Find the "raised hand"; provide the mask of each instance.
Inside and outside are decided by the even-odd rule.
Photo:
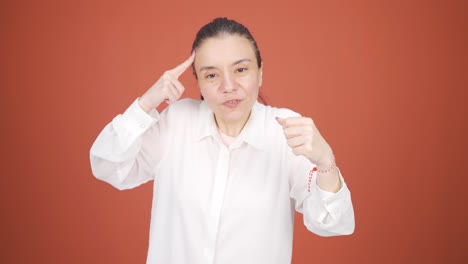
[[[304,156],[309,159],[312,163],[316,164],[318,168],[317,185],[323,190],[331,192],[336,192],[341,189],[341,181],[334,162],[334,157],[331,148],[319,132],[311,118],[301,117],[282,118],[276,117],[277,121],[282,127],[287,140],[287,144],[291,147],[294,154]]]
[[[333,162],[333,156],[331,148],[319,132],[311,118],[301,117],[281,118],[277,117],[277,121],[282,127],[288,144],[292,149],[293,153],[296,155],[302,155],[309,159],[313,163],[320,167],[330,167]]]
[[[178,100],[181,96],[185,90],[184,86],[182,84],[178,79],[194,61],[195,53],[193,52],[189,58],[179,65],[174,68],[163,73],[159,80],[151,86],[139,100],[139,104],[142,109],[148,112],[152,109],[158,107],[164,100],[169,104],[174,102]]]

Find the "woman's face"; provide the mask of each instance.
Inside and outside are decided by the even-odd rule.
[[[199,47],[196,51],[195,64],[196,73],[198,78],[198,84],[205,101],[215,114],[217,122],[234,123],[240,123],[244,124],[248,118],[251,110],[258,97],[259,88],[262,83],[262,69],[258,68],[253,45],[244,37],[236,35],[220,35],[222,36],[206,39]]]

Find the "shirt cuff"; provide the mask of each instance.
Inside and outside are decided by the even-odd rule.
[[[158,121],[160,117],[158,112],[155,109],[151,110],[149,114],[144,111],[138,104],[138,99],[136,99],[127,109],[124,113],[117,116],[113,119],[112,124],[115,130],[118,131],[118,139],[119,137],[123,149],[127,149],[131,145],[144,133],[154,124]]]
[[[322,202],[329,212],[333,212],[336,214],[340,214],[347,209],[349,204],[351,200],[350,196],[350,192],[340,172],[339,171],[339,175],[342,185],[339,191],[335,193],[325,191],[320,189],[318,185],[315,185],[318,197],[322,200]]]
[[[135,130],[145,130],[150,127],[160,119],[160,115],[156,109],[152,109],[149,113],[146,113],[140,106],[138,102],[139,98],[137,98],[124,113],[122,117],[125,121],[124,121],[127,125]]]

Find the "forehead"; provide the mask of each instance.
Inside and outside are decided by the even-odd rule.
[[[254,48],[250,41],[244,37],[237,35],[221,35],[221,36],[210,38],[203,42],[196,51],[195,63],[196,67],[209,66],[220,66],[234,62],[243,59],[250,59],[251,61],[255,61],[255,55]]]

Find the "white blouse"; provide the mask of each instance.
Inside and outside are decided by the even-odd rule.
[[[294,209],[304,214],[304,224],[310,231],[321,236],[329,236],[351,234],[354,230],[354,215],[350,193],[341,175],[342,187],[337,193],[330,193],[319,189],[315,181],[315,172],[309,181],[309,173],[315,165],[302,156],[295,156],[287,144],[281,127],[274,117],[290,117],[299,115],[287,109],[275,108],[258,103],[254,105],[249,119],[239,136],[228,147],[223,143],[218,132],[212,112],[203,100],[184,99],[170,105],[160,114],[154,109],[148,114],[139,107],[137,99],[122,115],[116,116],[101,132],[91,148],[90,156],[93,175],[121,190],[135,187],[154,179],[154,189],[147,264],[286,264],[291,263]]]

